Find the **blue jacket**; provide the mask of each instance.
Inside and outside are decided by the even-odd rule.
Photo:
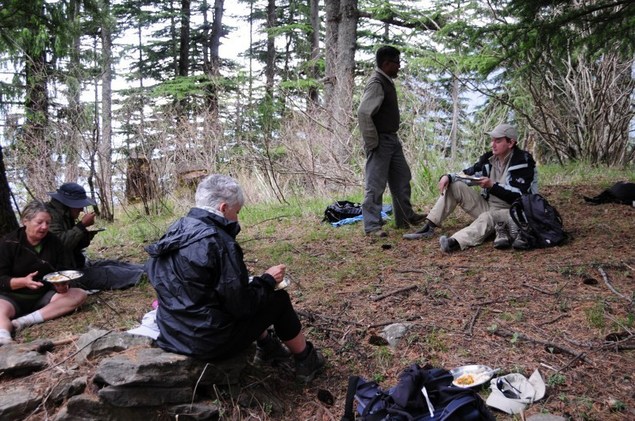
[[[249,281],[249,275],[243,259],[243,253],[235,238],[240,230],[239,224],[199,208],[192,208],[188,214],[171,225],[166,234],[157,242],[145,248],[150,257],[146,264],[146,270],[150,280],[158,295],[157,323],[160,331],[157,343],[162,349],[172,352],[206,358],[214,358],[224,354],[223,345],[231,336],[241,334],[236,327],[236,321],[247,319],[260,309],[269,295],[274,291],[275,279],[267,274]]]

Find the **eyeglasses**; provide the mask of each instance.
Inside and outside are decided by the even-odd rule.
[[[515,387],[505,378],[499,378],[496,383],[497,388],[502,392],[505,397],[512,399],[520,399],[522,393]]]

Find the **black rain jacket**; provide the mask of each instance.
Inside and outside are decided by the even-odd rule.
[[[274,289],[275,279],[267,273],[250,281],[242,250],[235,239],[240,230],[239,224],[199,208],[192,208],[188,214],[171,225],[166,234],[157,242],[145,248],[150,257],[146,264],[146,271],[158,297],[157,323],[160,331],[157,343],[162,349],[172,352],[210,359],[224,354],[223,345],[231,336],[241,334],[236,325],[236,321],[248,319],[260,309]]]

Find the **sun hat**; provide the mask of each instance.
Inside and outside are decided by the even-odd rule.
[[[519,373],[513,373],[492,379],[490,383],[491,392],[486,401],[486,405],[500,410],[509,414],[519,414],[530,404],[543,398],[546,391],[546,387],[543,379],[538,370],[535,370],[529,379]]]
[[[96,205],[95,201],[87,197],[85,189],[77,183],[69,182],[61,185],[56,192],[48,193],[52,198],[71,208],[83,208],[90,205]]]
[[[515,126],[505,123],[504,123],[497,126],[491,131],[484,133],[494,138],[499,138],[506,137],[511,139],[518,140],[518,132]]]

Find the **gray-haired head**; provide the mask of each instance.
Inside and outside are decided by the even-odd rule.
[[[45,203],[39,200],[33,200],[26,205],[22,211],[22,221],[29,221],[35,218],[37,214],[41,212],[50,213],[49,209],[46,207]]]
[[[195,196],[196,207],[218,209],[221,203],[226,203],[231,206],[238,206],[242,207],[244,204],[244,197],[242,189],[238,182],[234,178],[219,174],[213,174],[203,179],[198,185]]]

